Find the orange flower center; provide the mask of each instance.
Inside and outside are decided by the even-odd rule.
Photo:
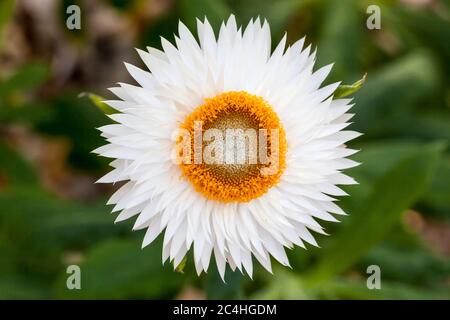
[[[269,104],[260,97],[242,91],[240,92],[226,92],[206,100],[204,104],[196,108],[192,113],[188,115],[180,126],[181,133],[177,141],[178,158],[183,174],[194,187],[196,191],[202,194],[209,199],[224,202],[246,202],[259,197],[265,193],[278,182],[285,168],[285,158],[287,146],[284,130],[277,115]]]

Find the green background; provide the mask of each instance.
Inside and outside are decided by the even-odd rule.
[[[1,0],[0,8],[0,299],[9,299],[167,298],[368,299],[450,299],[450,163],[448,142],[450,135],[450,0],[413,1],[313,0],[171,0],[47,1],[21,1]],[[133,221],[114,224],[115,216],[104,203],[116,187],[92,183],[108,170],[107,161],[89,153],[103,143],[96,128],[109,122],[102,112],[86,97],[80,97],[80,92],[91,92],[108,97],[113,96],[104,89],[119,81],[132,82],[125,72],[124,60],[141,66],[133,47],[160,46],[160,35],[172,41],[179,18],[195,31],[195,17],[207,16],[215,30],[233,12],[242,25],[253,17],[267,18],[271,25],[274,44],[287,30],[289,44],[303,36],[318,49],[317,68],[333,62],[335,66],[327,82],[342,80],[347,85],[368,74],[366,84],[356,95],[352,128],[365,134],[349,145],[362,151],[352,159],[362,162],[362,166],[346,171],[361,184],[345,188],[350,195],[339,202],[349,215],[341,218],[342,223],[324,223],[329,236],[316,236],[321,248],[294,249],[288,252],[292,269],[282,267],[273,261],[273,276],[256,264],[253,280],[227,269],[226,284],[222,283],[212,262],[208,275],[196,276],[190,255],[183,273],[175,272],[171,263],[161,264],[161,239],[141,251],[142,231],[131,232]],[[67,30],[65,7],[75,3],[81,7],[82,30]],[[81,266],[81,290],[68,290],[66,267],[73,263]],[[381,30],[366,29],[367,7],[375,2],[381,9]],[[378,265],[381,270],[381,290],[369,290],[366,285],[369,265]]]

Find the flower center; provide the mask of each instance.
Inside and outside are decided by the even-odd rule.
[[[286,142],[285,133],[278,117],[269,104],[260,97],[242,91],[240,92],[226,92],[205,100],[204,104],[196,108],[192,113],[188,115],[180,126],[180,135],[177,141],[178,160],[184,176],[191,182],[197,192],[201,193],[209,199],[225,202],[246,202],[261,196],[277,183],[285,167]]]

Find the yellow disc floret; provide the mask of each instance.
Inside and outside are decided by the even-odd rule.
[[[232,91],[220,94],[212,98],[206,99],[204,104],[199,106],[185,118],[180,128],[183,133],[178,140],[179,164],[184,176],[194,185],[195,190],[209,199],[224,202],[247,202],[264,194],[278,182],[285,168],[285,158],[287,146],[284,130],[277,115],[269,104],[262,98],[243,91],[237,92]]]

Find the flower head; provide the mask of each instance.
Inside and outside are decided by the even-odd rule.
[[[163,261],[170,259],[176,267],[193,247],[195,266],[198,274],[207,270],[213,254],[222,279],[227,264],[234,270],[246,271],[252,277],[253,267],[252,256],[271,272],[271,256],[284,265],[289,265],[284,247],[304,246],[304,242],[317,246],[311,231],[325,234],[317,220],[337,221],[332,214],[344,215],[332,196],[346,195],[337,185],[354,184],[354,180],[340,171],[358,164],[346,157],[356,152],[344,146],[346,142],[358,136],[356,132],[344,130],[352,115],[345,113],[351,108],[350,99],[332,99],[338,83],[319,88],[331,69],[330,65],[313,72],[315,55],[310,46],[304,48],[304,38],[286,48],[286,36],[282,39],[272,53],[269,24],[258,19],[251,21],[244,30],[237,26],[235,19],[232,15],[221,27],[217,40],[208,20],[197,21],[199,42],[181,22],[174,45],[162,38],[163,51],[153,48],[137,51],[150,72],[126,64],[127,69],[140,86],[123,84],[110,90],[121,99],[106,102],[119,112],[109,116],[117,123],[99,128],[109,144],[96,149],[97,154],[112,158],[112,171],[98,181],[105,183],[127,181],[108,201],[119,213],[117,222],[137,216],[134,229],[147,229],[142,246],[149,245],[159,234],[164,233]]]

